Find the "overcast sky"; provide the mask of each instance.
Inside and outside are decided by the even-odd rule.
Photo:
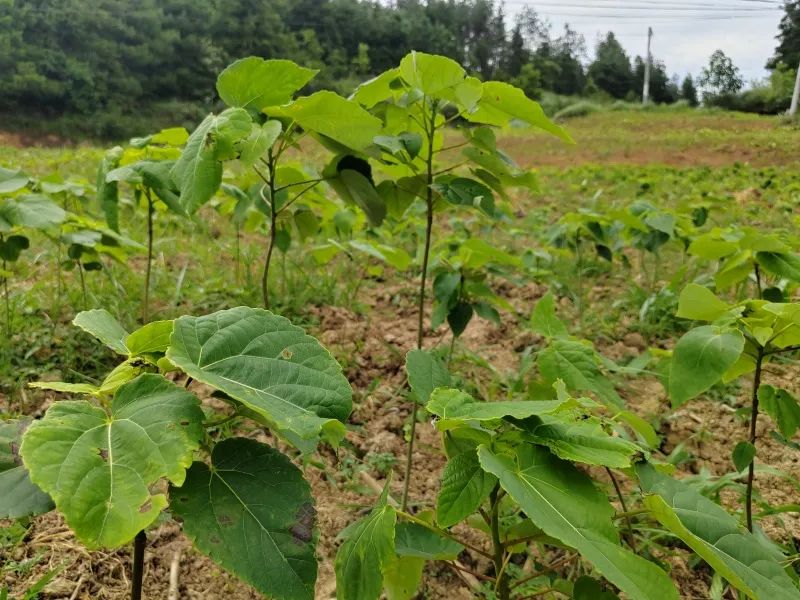
[[[653,56],[664,61],[670,74],[677,73],[682,77],[687,73],[697,76],[713,51],[719,48],[729,55],[740,69],[746,82],[766,76],[765,64],[772,55],[776,44],[775,38],[783,11],[779,0],[543,0],[530,3],[540,15],[548,18],[553,25],[553,34],[560,32],[566,22],[585,36],[590,56],[594,54],[594,47],[599,36],[610,30],[614,31],[632,58],[637,54],[645,56],[648,24],[654,29]],[[526,3],[522,0],[506,0],[505,4],[510,23]]]

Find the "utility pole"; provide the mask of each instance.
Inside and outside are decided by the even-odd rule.
[[[793,96],[789,112],[790,117],[796,117],[798,110],[798,105],[800,101],[800,65],[799,63],[796,79]]]
[[[645,66],[643,97],[643,104],[647,105],[649,101],[650,91],[650,79],[652,58],[651,51],[651,42],[653,34],[652,27],[648,27],[647,56]]]

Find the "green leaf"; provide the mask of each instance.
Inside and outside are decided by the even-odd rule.
[[[696,237],[689,246],[687,252],[692,255],[709,260],[719,260],[736,252],[739,247],[737,243],[730,241],[721,240],[717,239],[709,233]]]
[[[518,266],[522,263],[518,258],[489,244],[482,239],[476,238],[471,238],[461,243],[459,247],[459,256],[465,266],[471,269],[480,269],[490,263],[501,265]]]
[[[125,356],[129,356],[129,351],[125,341],[128,337],[128,333],[122,326],[109,312],[104,309],[92,309],[94,310],[85,311],[78,313],[71,323],[76,326],[82,329],[97,339],[118,354]]]
[[[569,390],[577,392],[594,392],[600,400],[607,404],[617,408],[622,406],[623,402],[614,388],[613,384],[600,372],[595,351],[591,348],[577,341],[557,338],[552,340],[551,345],[538,353],[537,362],[542,377],[550,383],[554,383],[559,379],[563,380]]]
[[[49,390],[73,394],[80,394],[95,395],[99,393],[100,388],[90,384],[82,384],[53,381],[36,381],[28,384],[29,388]]]
[[[556,316],[555,307],[555,302],[552,293],[549,292],[537,301],[530,319],[530,326],[533,331],[549,338],[560,338],[568,336],[568,332],[565,324]]]
[[[412,51],[402,59],[399,68],[399,74],[408,85],[419,90],[425,95],[431,97],[437,97],[445,90],[453,87],[463,82],[466,74],[463,68],[455,61],[447,57]]]
[[[382,198],[378,193],[374,185],[360,172],[350,169],[344,169],[338,175],[341,186],[336,186],[334,181],[330,183],[340,193],[345,192],[344,199],[350,201],[359,207],[364,212],[371,226],[378,227],[386,216],[386,207]]]
[[[252,166],[264,155],[269,148],[271,148],[281,134],[282,130],[282,125],[280,121],[276,120],[270,120],[262,125],[252,122],[250,135],[241,143],[240,150],[240,160],[247,166]]]
[[[352,391],[338,364],[324,347],[286,319],[265,310],[239,307],[200,317],[185,316],[176,320],[167,356],[172,363],[196,380],[216,388],[242,403],[263,417],[277,429],[290,431],[303,439],[312,439],[322,432],[337,440],[345,433],[343,424],[352,409]]]
[[[251,56],[234,62],[221,72],[217,80],[216,87],[221,99],[229,106],[255,110],[259,112],[268,107],[282,105],[291,101],[293,95],[310,81],[319,71],[301,67],[289,60],[266,60],[259,57]]]
[[[270,446],[246,438],[231,438],[218,443],[213,449],[210,467],[202,462],[195,462],[189,470],[184,485],[169,490],[173,511],[183,522],[183,529],[201,551],[265,595],[288,600],[313,600],[317,568],[315,549],[318,537],[316,515],[309,485],[289,458]]]
[[[116,146],[105,153],[98,169],[96,181],[96,192],[98,201],[106,219],[108,226],[114,231],[119,232],[118,204],[119,200],[117,182],[107,180],[107,174],[118,167],[123,154],[123,148]]]
[[[387,504],[388,487],[384,491],[379,503],[367,517],[349,526],[342,535],[347,537],[337,552],[334,565],[337,584],[337,599],[342,600],[376,600],[380,597],[384,573],[395,557],[395,534],[396,514],[394,509]]]
[[[373,139],[381,133],[382,123],[356,103],[345,99],[332,91],[319,91],[310,96],[301,98],[290,104],[281,108],[281,115],[292,118],[303,128],[331,139],[353,150],[362,151],[373,144]]]
[[[4,221],[13,227],[24,227],[34,229],[43,230],[59,226],[66,220],[67,213],[48,197],[40,194],[26,194],[10,198],[0,199],[0,224]]]
[[[184,213],[193,214],[211,198],[220,187],[222,176],[222,161],[231,159],[237,156],[236,146],[251,134],[252,126],[251,118],[245,110],[240,108],[230,108],[218,115],[209,115],[190,136],[180,157],[172,169],[171,174],[180,191],[180,205]]]
[[[384,72],[370,80],[359,85],[353,93],[351,98],[368,109],[389,98],[393,95],[393,89],[392,85],[397,79],[399,75],[399,68],[394,68]]]
[[[172,175],[180,190],[180,199],[181,205],[186,213],[191,214],[197,210],[211,198],[219,187],[222,179],[222,166],[215,156],[213,144],[209,143],[209,139],[216,117],[210,114],[191,135],[179,159],[173,168]]]
[[[352,240],[349,244],[352,248],[376,258],[401,271],[405,271],[411,264],[412,259],[404,249],[386,245],[357,240]]]
[[[141,530],[153,523],[167,503],[165,494],[152,491],[160,479],[166,478],[177,484],[182,483],[202,434],[203,415],[198,401],[193,395],[158,375],[146,374],[117,389],[109,412],[83,401],[60,401],[51,406],[42,420],[31,425],[23,439],[21,454],[33,482],[49,494],[79,539],[90,547],[117,547],[128,542]]]
[[[443,362],[437,357],[425,350],[413,350],[407,353],[405,367],[408,377],[409,385],[414,394],[417,401],[422,404],[427,404],[434,389],[441,387],[449,387],[451,383],[450,374]]]
[[[618,596],[612,592],[603,589],[600,582],[587,576],[581,576],[574,582],[572,600],[619,600]]]
[[[727,370],[735,364],[744,348],[744,337],[738,330],[713,326],[703,326],[690,331],[679,340],[674,350],[669,372],[669,392],[673,406],[677,407],[707,390],[720,380]]]
[[[417,595],[422,578],[423,570],[426,562],[424,559],[412,556],[395,556],[384,570],[383,586],[388,600],[411,600]]]
[[[568,462],[556,458],[545,449],[535,446],[526,445],[518,448],[515,459],[492,453],[485,445],[478,448],[480,465],[499,479],[501,485],[532,521],[548,535],[577,550],[607,579],[634,600],[678,600],[678,594],[668,576],[654,564],[621,547],[618,534],[611,521],[615,511],[606,496],[595,487],[591,479]]]
[[[758,395],[762,410],[768,414],[775,422],[782,435],[788,439],[792,438],[800,427],[800,405],[794,397],[786,390],[781,388],[776,388],[770,385],[761,385],[758,391]]]
[[[439,193],[449,202],[454,205],[472,207],[477,208],[489,216],[495,216],[495,205],[492,190],[482,183],[468,178],[460,177],[441,177],[432,186],[435,191]]]
[[[800,282],[800,256],[793,254],[770,252],[758,252],[756,255],[756,260],[760,266],[769,272],[780,277],[788,279],[795,282]]]
[[[508,126],[512,120],[519,120],[543,130],[556,136],[569,143],[575,143],[565,130],[548,119],[540,105],[526,96],[523,91],[507,83],[493,81],[483,82],[483,92],[478,107],[475,112],[465,114],[465,118],[469,121],[502,127]]]
[[[678,306],[677,317],[686,319],[711,322],[717,320],[731,309],[729,305],[721,300],[712,292],[707,288],[690,282],[681,292]]]
[[[459,523],[478,510],[497,482],[496,477],[481,468],[475,451],[457,455],[448,460],[442,472],[440,489],[437,499],[437,522],[440,527],[447,528]]]
[[[26,187],[30,180],[30,177],[19,170],[13,171],[0,167],[0,194],[10,194],[18,191]]]
[[[701,495],[691,487],[658,472],[650,465],[643,463],[635,467],[643,490],[647,495],[644,500],[646,506],[660,523],[684,542],[716,571],[733,585],[751,598],[775,600],[800,600],[800,593],[779,562],[783,557],[752,534],[739,528],[738,521],[718,505]]]
[[[533,417],[524,423],[524,429],[532,435],[528,438],[531,442],[548,447],[557,456],[565,460],[587,464],[619,468],[630,468],[633,457],[641,455],[641,449],[638,445],[607,433],[602,422],[597,418],[575,419],[565,417],[543,415],[539,417]]]
[[[431,560],[455,560],[464,549],[462,545],[448,538],[444,537],[428,528],[416,523],[408,522],[401,522],[396,524],[395,535],[395,550],[399,557],[410,556]]]
[[[31,419],[23,419],[0,422],[0,490],[4,490],[0,497],[0,519],[14,519],[46,513],[54,508],[53,500],[37,486],[32,483],[19,455],[19,449],[22,436],[30,423]]]
[[[173,320],[163,320],[149,323],[132,333],[126,338],[125,345],[128,351],[131,356],[138,356],[144,354],[161,354],[165,353],[169,345],[170,337],[173,330]]]
[[[754,445],[746,441],[740,441],[736,446],[732,454],[732,461],[738,472],[742,472],[752,463],[756,453],[756,449]]]
[[[472,305],[466,302],[458,302],[447,312],[447,322],[454,336],[458,337],[462,335],[472,318],[474,313]]]
[[[12,235],[0,241],[0,258],[5,261],[12,262],[16,262],[18,259],[22,251],[28,249],[30,246],[30,242],[27,237],[19,235]]]
[[[561,400],[551,401],[512,401],[478,402],[468,394],[455,389],[442,387],[434,390],[426,407],[429,412],[440,417],[439,425],[440,429],[447,429],[461,421],[488,421],[506,418],[524,419],[531,416],[552,413],[559,409],[566,402]]]

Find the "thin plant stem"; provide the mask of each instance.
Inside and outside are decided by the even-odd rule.
[[[146,271],[144,285],[144,289],[142,313],[142,320],[143,324],[149,323],[149,301],[151,278],[153,251],[153,229],[154,205],[149,188],[145,188],[145,194],[148,203],[147,210],[147,258]]]
[[[576,232],[575,242],[576,246],[577,270],[578,277],[577,288],[577,298],[579,322],[579,329],[583,331],[583,312],[584,308],[583,291],[583,265],[580,235],[580,233]]]
[[[79,273],[79,277],[81,286],[82,294],[83,309],[86,310],[88,307],[87,298],[87,294],[85,278],[82,265],[80,260],[76,260],[76,265]]]
[[[604,467],[614,487],[624,514],[624,518],[626,522],[626,537],[629,545],[635,554],[637,552],[633,530],[632,522],[628,513],[628,509],[620,486],[615,476],[609,467]]]
[[[756,263],[754,268],[756,284],[757,296],[758,300],[763,298],[762,283],[760,270],[760,266]]]
[[[142,600],[142,595],[143,574],[144,566],[144,556],[147,539],[144,531],[140,531],[134,539],[133,566],[132,570],[131,593],[131,600]]]
[[[491,511],[491,534],[493,550],[493,560],[496,580],[495,585],[495,592],[499,600],[509,600],[510,596],[510,590],[508,580],[504,575],[505,566],[506,560],[505,549],[500,536],[499,513],[499,486],[495,486],[490,495]]]
[[[235,282],[237,286],[240,285],[240,264],[241,260],[240,251],[240,238],[241,236],[240,225],[237,219],[235,225],[235,232],[236,236],[235,241]]]
[[[448,369],[449,368],[452,361],[455,346],[457,339],[458,338],[454,335],[453,334],[449,348],[447,364]]]
[[[424,338],[424,314],[428,265],[429,261],[433,220],[433,190],[432,186],[434,174],[433,167],[436,109],[438,105],[434,102],[432,106],[432,115],[430,121],[430,129],[426,128],[428,147],[426,166],[427,181],[426,196],[426,222],[425,241],[418,304],[418,317],[417,348],[422,350]],[[404,511],[407,507],[411,474],[413,469],[413,454],[417,416],[417,402],[413,401],[411,419],[401,507]]]
[[[754,375],[752,396],[751,411],[749,434],[749,441],[755,448],[757,419],[759,410],[759,401],[758,392],[760,387],[764,355],[764,349],[760,346],[758,352],[756,359],[756,366]],[[755,472],[755,457],[750,463],[748,469],[745,504],[746,522],[749,531],[753,532],[752,505],[752,496]]]
[[[256,171],[266,183],[269,191],[270,223],[270,236],[262,274],[261,287],[264,307],[270,309],[269,280],[269,276],[272,256],[274,250],[277,227],[277,212],[275,206],[275,196],[276,192],[275,183],[275,173],[277,159],[270,148],[266,163],[268,168],[268,180],[256,168]]]
[[[5,308],[5,315],[7,339],[10,340],[13,334],[12,325],[11,310],[9,289],[8,282],[8,276],[4,274],[3,279],[3,289]],[[7,261],[3,259],[2,265],[3,271],[7,273]]]

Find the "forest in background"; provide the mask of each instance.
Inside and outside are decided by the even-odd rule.
[[[502,3],[491,0],[398,0],[390,5],[364,0],[19,0],[0,0],[0,116],[4,129],[27,129],[67,136],[83,135],[112,140],[164,125],[194,121],[214,105],[214,76],[229,62],[246,55],[289,59],[321,71],[312,87],[349,94],[357,83],[396,64],[410,49],[449,56],[479,78],[511,81],[542,102],[551,115],[581,97],[597,101],[640,101],[645,65],[643,57],[629,55],[611,31],[593,48],[569,26],[557,31],[536,13],[535,4],[510,19]],[[768,63],[773,77],[747,89],[735,65],[723,53],[714,53],[707,68],[700,74],[671,74],[664,61],[654,56],[650,94],[655,103],[697,102],[750,112],[779,113],[787,108],[800,55],[800,0],[787,1],[774,55]]]

